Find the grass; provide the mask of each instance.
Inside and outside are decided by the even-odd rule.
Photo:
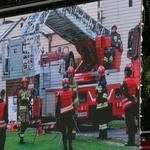
[[[114,120],[108,123],[108,127],[113,128],[125,128],[126,127],[125,122],[124,120]]]
[[[17,131],[12,134],[9,133],[9,130],[7,130],[7,136],[5,146],[5,150],[45,150],[63,150],[63,146],[61,137],[62,137],[60,132],[56,137],[56,133],[54,130],[51,135],[49,132],[42,136],[36,136],[36,139],[35,136],[36,134],[35,129],[31,130],[27,130],[25,134],[25,140],[26,144],[22,145],[19,144],[19,139]],[[86,141],[82,136],[76,136],[76,138],[77,139],[73,140],[73,146],[74,150],[138,150],[138,147],[128,147],[122,146],[123,141],[113,139],[108,141],[104,140],[105,141],[99,141],[94,137],[86,137]],[[34,139],[34,137],[35,138],[35,142]],[[55,140],[52,140],[53,139]]]

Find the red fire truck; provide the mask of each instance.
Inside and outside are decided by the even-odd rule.
[[[79,113],[77,119],[78,119],[78,123],[88,122],[92,122],[93,126],[97,125],[96,124],[96,118],[95,120],[96,114],[96,102],[95,104],[96,99],[95,88],[97,84],[88,82],[91,81],[95,81],[96,73],[92,76],[93,70],[88,72],[84,72],[80,69],[81,73],[78,72],[78,68],[82,68],[81,67],[80,64],[75,71],[75,77],[77,80],[79,84],[78,88],[79,96],[79,106],[78,111]],[[121,117],[125,114],[124,113],[122,105],[122,94],[120,89],[120,85],[121,81],[118,77],[116,81],[115,82],[116,75],[120,75],[117,73],[115,74],[105,75],[108,82],[107,86],[108,92],[109,115],[109,120],[111,121],[113,117]],[[136,81],[138,86],[139,86],[140,80],[140,53],[140,24],[138,24],[138,25],[131,29],[128,34],[128,49],[130,50],[132,58],[130,58],[132,63],[133,63],[133,77],[134,77]],[[55,92],[60,90],[61,88],[56,87],[58,88],[47,88],[46,92],[48,99],[51,95],[55,96]],[[112,77],[108,77],[113,75],[116,74],[115,75],[112,82]],[[81,61],[81,65],[82,65],[85,60],[84,59],[82,63]],[[57,99],[57,95],[55,98],[55,103]],[[109,41],[108,37],[105,39]],[[136,56],[139,59],[135,59]],[[104,51],[105,50],[101,48],[101,50],[103,50]],[[121,79],[123,80],[123,75]],[[105,38],[103,37],[98,37],[101,38]],[[90,43],[89,40],[88,43]]]

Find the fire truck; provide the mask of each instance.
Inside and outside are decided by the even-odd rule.
[[[99,65],[103,65],[105,50],[105,48],[111,46],[111,42],[110,31],[86,13],[78,6],[71,6],[47,11],[34,13],[26,19],[22,28],[21,36],[17,36],[9,39],[3,39],[2,44],[2,57],[3,73],[2,80],[6,80],[7,97],[11,95],[16,95],[18,88],[20,78],[25,77],[34,78],[34,84],[32,81],[29,87],[32,88],[36,88],[38,92],[38,96],[42,101],[42,117],[55,117],[56,92],[61,89],[61,81],[64,75],[58,72],[60,66],[60,60],[64,60],[65,70],[71,65],[75,67],[75,77],[79,85],[78,89],[79,95],[79,114],[77,119],[81,122],[91,121],[95,125],[95,109],[96,105],[95,101],[96,99],[95,90],[97,78],[97,69]],[[110,118],[115,117],[120,117],[124,114],[122,104],[122,95],[120,89],[120,83],[123,78],[123,74],[120,70],[121,57],[122,53],[119,49],[115,49],[113,65],[109,70],[106,70],[106,77],[107,83]],[[59,51],[58,53],[50,52],[41,53],[40,46],[40,31],[44,23],[61,37],[75,46],[81,57],[81,62],[77,67],[75,63],[73,51],[68,50],[66,53]],[[136,54],[139,43],[138,42],[140,31],[135,33],[134,29],[131,36],[129,33],[129,37],[133,36],[134,38],[130,38],[130,46]]]

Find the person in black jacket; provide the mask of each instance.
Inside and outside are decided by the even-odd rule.
[[[97,85],[95,93],[97,94],[97,96],[96,101],[97,105],[96,107],[98,119],[99,127],[99,137],[98,135],[97,139],[102,139],[100,140],[107,139],[107,129],[108,117],[107,119],[108,115],[108,111],[107,107],[108,109],[107,96],[107,86],[106,88],[107,82],[105,78],[105,70],[104,66],[99,66],[98,71],[97,69],[99,77],[98,82],[98,87]]]
[[[113,47],[117,49],[120,49],[120,47],[122,43],[121,37],[119,33],[117,33],[117,26],[115,23],[111,28],[111,36],[110,34],[111,38],[111,47]]]
[[[5,95],[5,91],[3,88],[1,91],[0,106],[0,150],[4,150],[5,143],[6,137],[6,132],[8,121],[8,109],[7,105],[4,101]]]
[[[73,93],[72,88],[69,87],[69,83],[68,78],[64,78],[62,81],[63,90],[59,91],[58,94],[58,99],[56,105],[56,120],[57,118],[56,122],[60,122],[61,128],[63,139],[64,150],[67,150],[67,140],[68,139],[69,143],[69,150],[73,150],[72,145],[72,134],[73,124],[73,120],[74,108],[72,103],[73,97]],[[68,133],[68,134],[67,135],[67,130],[68,128]],[[67,136],[68,135],[68,137],[67,139]]]

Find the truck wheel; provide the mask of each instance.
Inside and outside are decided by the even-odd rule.
[[[66,54],[65,59],[64,59],[66,64],[65,68],[65,72],[67,70],[69,66],[73,66],[71,67],[75,68],[75,61],[73,52],[71,52],[73,51],[69,52]]]

